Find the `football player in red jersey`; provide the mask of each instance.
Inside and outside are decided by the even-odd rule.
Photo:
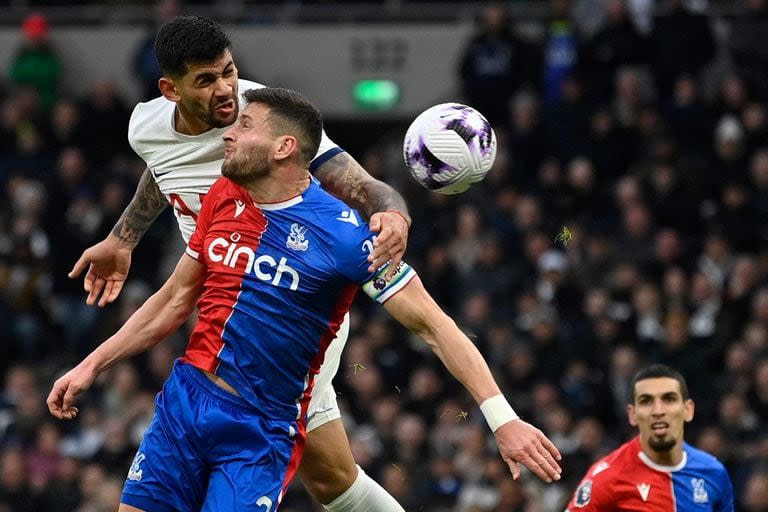
[[[632,393],[627,408],[629,423],[639,429],[639,435],[593,465],[581,481],[568,506],[567,511],[615,511],[673,512],[702,511],[726,512],[734,510],[732,485],[724,466],[714,457],[684,442],[684,425],[694,417],[694,402],[690,399],[685,379],[679,372],[667,366],[656,364],[641,370],[634,376],[631,387]]]

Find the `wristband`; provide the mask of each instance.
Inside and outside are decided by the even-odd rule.
[[[388,209],[390,210],[385,210],[385,214],[390,212],[395,213],[399,215],[405,220],[408,227],[409,229],[411,225],[411,222],[407,216],[401,211],[396,209]]]
[[[480,409],[484,416],[489,426],[494,433],[503,425],[511,421],[519,418],[519,417],[503,395],[499,394],[487,399],[480,405]]]

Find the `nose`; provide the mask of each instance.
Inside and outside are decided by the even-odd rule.
[[[230,128],[222,134],[222,137],[223,141],[228,142],[233,142],[234,138],[232,133],[234,128]]]
[[[215,92],[216,96],[221,97],[227,97],[231,96],[233,90],[233,86],[222,77],[218,77],[215,84]]]
[[[661,400],[654,400],[653,405],[651,410],[651,414],[654,416],[662,416],[665,412],[663,406],[663,404]]]

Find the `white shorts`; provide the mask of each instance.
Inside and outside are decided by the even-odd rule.
[[[341,418],[341,414],[337,403],[335,390],[332,385],[332,381],[339,368],[341,355],[346,344],[350,328],[349,313],[347,313],[340,327],[336,337],[330,344],[326,352],[324,361],[315,380],[315,383],[307,414],[307,433],[312,430],[330,421]]]

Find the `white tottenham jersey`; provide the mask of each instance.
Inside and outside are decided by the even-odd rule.
[[[215,180],[219,178],[224,155],[223,133],[229,128],[213,128],[202,134],[193,136],[181,134],[175,130],[174,121],[175,103],[161,96],[148,102],[136,104],[130,119],[128,133],[129,142],[134,151],[144,160],[160,190],[167,198],[173,209],[184,240],[188,242],[195,229],[196,219],[200,210],[202,199]],[[342,151],[323,133],[321,143],[310,170]],[[266,87],[260,83],[239,79],[238,95],[241,111],[245,105],[242,93],[250,89]]]

